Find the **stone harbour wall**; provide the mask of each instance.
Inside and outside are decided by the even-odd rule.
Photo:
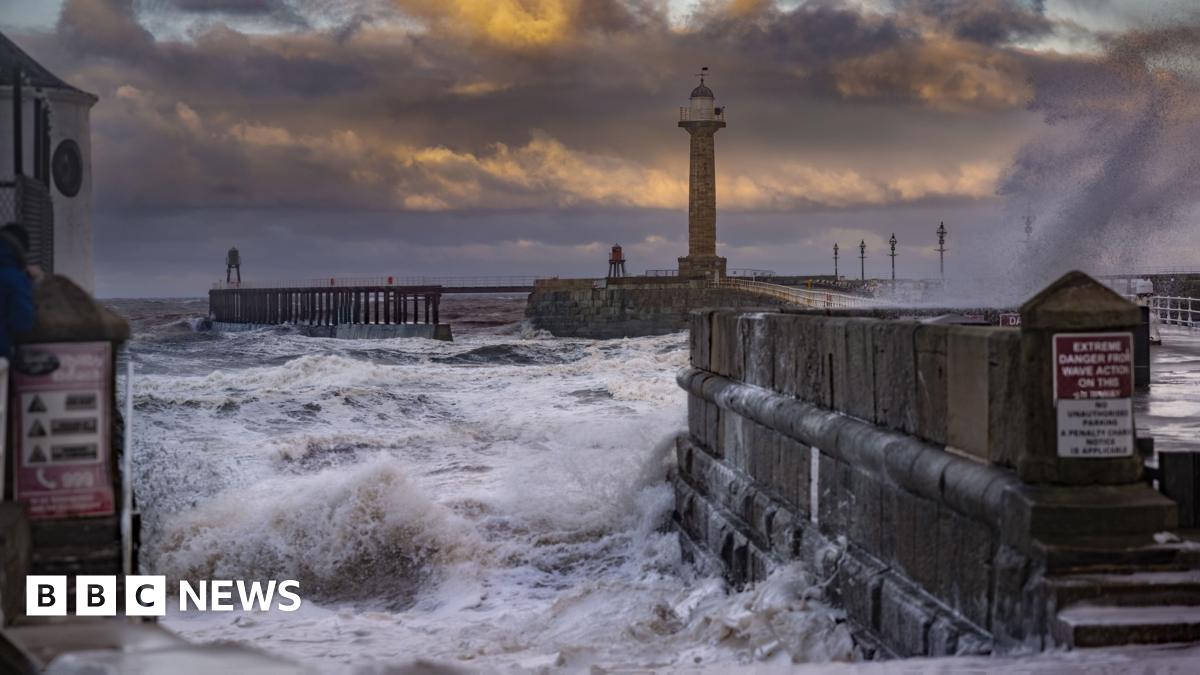
[[[690,555],[718,566],[735,585],[759,581],[788,560],[805,560],[846,613],[868,652],[904,656],[1009,652],[1071,644],[1057,620],[1063,576],[1076,569],[1048,552],[1078,537],[1148,536],[1176,525],[1176,506],[1140,480],[1140,465],[1130,460],[1069,460],[1055,456],[1052,422],[1049,439],[1044,435],[1049,395],[1045,362],[1054,321],[1070,330],[1121,330],[1137,320],[1136,307],[1073,277],[1064,292],[1086,308],[1079,286],[1098,297],[1089,318],[1056,314],[1063,292],[1021,308],[1027,329],[972,327],[788,310],[708,309],[691,314],[691,364],[677,379],[688,396],[688,431],[677,440],[675,519]]]
[[[729,289],[706,288],[703,282],[659,280],[651,277],[629,277],[620,279],[556,279],[539,281],[528,300],[525,316],[535,328],[547,331],[556,336],[604,339],[666,334],[686,330],[689,325],[690,311],[706,307],[773,307],[783,303],[762,296]]]

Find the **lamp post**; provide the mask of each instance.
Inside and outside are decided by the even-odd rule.
[[[946,252],[945,243],[945,239],[947,232],[943,221],[941,222],[937,231],[939,246],[936,250],[939,252],[940,275],[942,280],[944,281],[944,253]]]
[[[893,232],[889,240],[890,247],[891,269],[891,279],[894,286],[895,278],[895,264],[897,240]]]
[[[834,268],[834,281],[836,282],[838,279],[838,270],[839,248],[838,244],[837,245],[836,241],[833,247],[834,256],[833,254]]]
[[[859,248],[860,248],[860,274],[861,280],[865,281],[865,240],[861,240]]]

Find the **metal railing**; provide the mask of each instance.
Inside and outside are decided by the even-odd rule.
[[[213,285],[214,290],[239,289],[314,288],[341,288],[403,286],[440,286],[446,288],[488,288],[511,287],[533,287],[536,279],[548,277],[524,276],[450,277],[387,276],[385,277],[332,277],[290,280],[247,281],[243,282],[218,282]]]
[[[751,278],[770,277],[776,276],[776,272],[772,270],[745,268],[737,268],[728,270],[726,274],[731,277],[747,277]],[[643,276],[654,277],[678,277],[678,269],[646,269]]]
[[[1200,328],[1200,298],[1165,296],[1151,296],[1149,300],[1152,321],[1162,324],[1186,327],[1190,329]]]
[[[709,282],[710,287],[736,289],[782,300],[800,306],[827,309],[835,309],[871,307],[883,304],[878,299],[830,291],[805,289],[742,279],[728,278],[718,281]]]

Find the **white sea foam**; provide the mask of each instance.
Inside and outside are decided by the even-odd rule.
[[[684,335],[599,342],[555,339],[516,325],[463,335],[454,343],[413,340],[346,341],[303,338],[288,331],[270,330],[139,344],[137,486],[145,523],[145,570],[179,577],[300,578],[307,604],[298,613],[171,615],[166,624],[193,639],[243,641],[332,671],[427,658],[482,669],[654,668],[850,658],[851,648],[838,614],[810,596],[804,570],[790,567],[756,588],[731,595],[720,580],[699,576],[682,562],[677,537],[668,527],[674,496],[664,477],[673,458],[672,437],[685,427],[685,399],[673,379],[687,357]]]

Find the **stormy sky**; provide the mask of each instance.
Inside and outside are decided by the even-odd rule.
[[[719,249],[733,268],[767,268],[782,273],[829,274],[834,242],[842,248],[841,272],[858,275],[857,243],[867,241],[867,276],[887,276],[886,238],[896,233],[899,277],[929,277],[937,274],[936,227],[943,220],[949,229],[947,274],[959,277],[1002,273],[1036,257],[1046,266],[1187,264],[1195,255],[1194,200],[1200,169],[1191,147],[1199,132],[1200,16],[1193,3],[1103,0],[107,0],[0,0],[0,29],[62,78],[101,97],[92,114],[97,290],[101,296],[201,295],[222,273],[225,248],[239,246],[247,279],[374,275],[604,274],[609,245],[622,243],[632,271],[671,267],[686,250],[687,135],[674,124],[702,65],[730,124],[717,135]],[[1025,244],[1021,216],[1036,214],[1035,241]]]

